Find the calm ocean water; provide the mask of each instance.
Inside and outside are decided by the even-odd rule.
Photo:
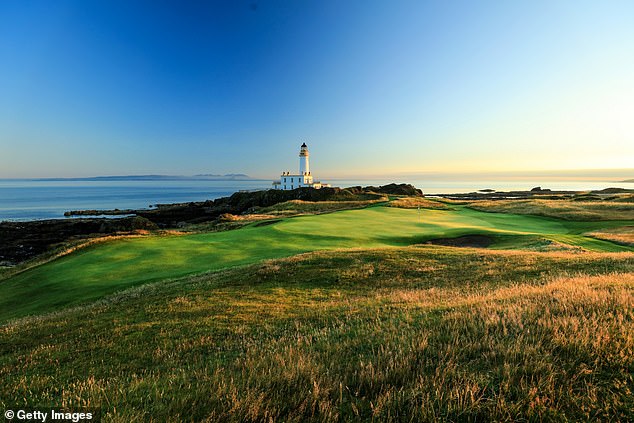
[[[29,220],[63,218],[63,213],[68,210],[145,208],[160,203],[173,203],[205,200],[228,196],[237,191],[242,190],[269,189],[271,185],[270,180],[220,181],[186,180],[134,181],[49,181],[26,180],[0,180],[0,220]],[[427,194],[469,192],[487,188],[499,190],[527,190],[537,186],[558,190],[580,190],[601,189],[609,187],[634,188],[634,184],[608,181],[546,181],[539,179],[534,180],[492,181],[476,181],[404,180],[400,181],[375,179],[371,180],[331,180],[332,185],[344,187],[358,185],[381,185],[393,182],[402,182],[411,183]]]

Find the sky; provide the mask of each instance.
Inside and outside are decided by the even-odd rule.
[[[56,1],[4,0],[0,4],[0,177],[76,177],[101,175],[164,174],[177,175],[243,173],[262,178],[273,178],[286,170],[296,171],[301,142],[309,145],[313,174],[324,177],[357,177],[392,174],[489,172],[595,169],[634,177],[634,1],[495,1],[261,0],[183,1],[98,0]]]

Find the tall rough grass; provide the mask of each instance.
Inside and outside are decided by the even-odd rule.
[[[446,210],[451,208],[449,206],[442,202],[419,197],[402,197],[394,200],[386,204],[391,207],[405,208],[410,209],[420,208],[437,209]]]
[[[606,229],[599,231],[593,231],[587,235],[597,238],[627,245],[634,245],[634,226],[625,226],[623,227],[610,229]]]
[[[298,200],[293,200],[281,203],[268,207],[260,209],[258,212],[273,215],[291,215],[303,213],[311,213],[309,214],[331,212],[335,211],[361,208],[388,201],[387,196],[366,200],[344,201],[321,201],[317,202]]]
[[[634,417],[634,254],[495,252],[434,247],[312,253],[221,272],[135,288],[92,305],[45,316],[14,321],[0,329],[0,403],[3,407],[22,405],[90,406],[103,408],[105,421],[250,421],[319,422],[364,421],[631,421]]]
[[[482,211],[522,214],[526,214],[559,218],[568,220],[589,221],[614,220],[630,220],[634,219],[634,203],[613,201],[582,201],[560,200],[549,200],[529,199],[527,200],[521,200],[475,201],[470,203],[469,207]]]

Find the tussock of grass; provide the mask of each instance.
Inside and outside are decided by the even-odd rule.
[[[618,194],[608,198],[610,201],[619,202],[634,203],[634,194]]]
[[[102,406],[106,421],[348,421],[353,420],[404,421],[633,420],[634,360],[634,254],[493,252],[441,247],[411,247],[398,249],[353,250],[312,253],[184,279],[138,287],[86,306],[13,322],[0,329],[0,405]]]
[[[342,210],[363,208],[370,205],[388,201],[387,197],[383,196],[369,200],[351,201],[324,201],[316,202],[297,200],[293,200],[281,203],[268,207],[260,209],[259,213],[279,216],[280,215],[312,214],[329,212]]]
[[[219,220],[222,222],[252,222],[264,220],[277,218],[277,215],[265,214],[256,214],[258,213],[243,215],[235,215],[227,213],[220,216]]]
[[[597,201],[544,200],[534,199],[528,200],[517,200],[475,201],[470,203],[469,207],[481,211],[520,214],[544,216],[577,221],[630,220],[634,218],[634,204],[625,202]]]
[[[388,203],[387,206],[394,207],[410,209],[421,208],[446,210],[451,208],[443,203],[438,201],[432,200],[426,198],[416,197],[402,197],[394,200]]]
[[[634,245],[634,226],[625,226],[625,227],[606,229],[589,233],[587,235],[600,239],[607,240],[613,242],[620,243],[626,245]]]
[[[12,269],[12,267],[10,266],[0,266],[0,278],[1,280],[3,276],[9,273]]]

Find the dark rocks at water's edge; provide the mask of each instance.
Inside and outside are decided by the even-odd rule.
[[[384,186],[374,187],[326,188],[317,189],[311,188],[300,188],[293,190],[266,190],[250,192],[237,192],[230,196],[208,201],[165,205],[160,204],[150,210],[138,210],[133,213],[151,221],[164,228],[171,227],[177,227],[185,223],[199,223],[213,220],[224,214],[230,214],[237,215],[255,211],[259,208],[272,206],[279,203],[293,200],[314,201],[352,201],[364,199],[377,199],[384,195],[399,195],[422,196],[422,191],[408,184],[390,184]]]
[[[53,248],[63,242],[121,233],[129,233],[139,230],[178,228],[186,224],[199,223],[218,220],[223,214],[237,215],[256,211],[259,207],[268,207],[279,203],[293,200],[316,201],[351,201],[365,199],[377,199],[385,195],[404,195],[423,196],[422,191],[410,185],[404,184],[391,184],[380,187],[322,188],[323,189],[303,188],[288,191],[274,190],[267,190],[248,192],[236,192],[232,196],[200,202],[158,205],[154,208],[145,210],[90,210],[66,212],[65,216],[129,215],[125,217],[107,218],[85,217],[74,219],[63,219],[23,222],[0,222],[0,265],[14,265],[35,257]]]
[[[528,191],[510,191],[506,192],[481,190],[478,192],[450,194],[431,194],[431,196],[455,200],[471,201],[472,200],[490,200],[529,199],[533,198],[538,199],[553,199],[557,200],[568,199],[579,200],[584,199],[588,199],[588,196],[596,196],[612,194],[634,193],[634,190],[630,190],[621,188],[607,188],[602,190],[582,191],[554,191],[550,189],[536,187]]]
[[[630,193],[634,193],[634,189],[613,188],[606,188],[606,189],[595,191],[591,191],[591,193],[596,194],[615,194]]]
[[[353,191],[357,193],[368,192],[373,192],[383,194],[394,195],[423,196],[423,192],[419,189],[410,184],[399,184],[391,183],[391,184],[380,186],[379,187],[369,186],[363,188],[359,186],[343,189],[346,190]]]
[[[115,216],[134,215],[136,210],[131,209],[127,209],[121,210],[117,209],[109,210],[76,210],[63,212],[65,217],[78,216],[92,216],[90,217],[99,216]]]
[[[84,219],[62,219],[22,222],[0,222],[0,265],[14,265],[46,252],[64,242],[119,233],[128,233],[138,230],[146,230],[157,229],[157,226],[147,219],[140,217],[127,217],[115,219],[100,218]]]

